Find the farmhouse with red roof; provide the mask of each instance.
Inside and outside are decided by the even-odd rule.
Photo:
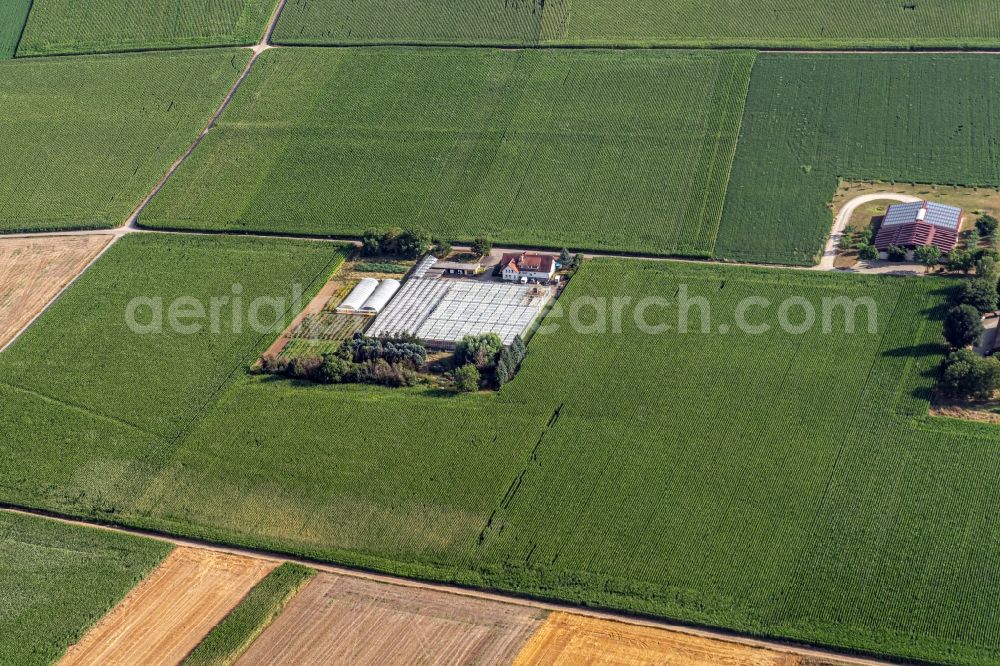
[[[555,273],[555,261],[554,257],[547,255],[527,253],[510,253],[503,255],[500,263],[502,279],[506,281],[549,281]]]
[[[919,201],[911,203],[895,204],[889,207],[875,240],[875,247],[881,252],[886,252],[891,245],[911,251],[921,246],[934,245],[945,255],[956,247],[963,216],[962,210],[957,207],[925,201]]]

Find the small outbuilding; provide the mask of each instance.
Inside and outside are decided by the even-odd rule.
[[[910,251],[922,246],[935,246],[944,254],[951,252],[957,245],[959,233],[963,218],[963,211],[957,207],[926,201],[889,205],[874,243],[879,252],[886,252],[892,245]]]
[[[485,270],[481,262],[440,262],[435,265],[435,269],[442,270],[445,275],[470,277],[474,277],[482,274]]]

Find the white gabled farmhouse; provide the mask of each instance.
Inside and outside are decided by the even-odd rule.
[[[502,279],[506,281],[536,280],[544,282],[550,280],[555,272],[555,258],[548,255],[525,253],[512,253],[503,255],[500,263]]]

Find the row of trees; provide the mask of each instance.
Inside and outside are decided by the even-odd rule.
[[[945,317],[943,331],[946,339],[953,350],[943,361],[939,381],[939,389],[946,396],[959,399],[990,399],[1000,386],[1000,361],[994,358],[981,356],[968,347],[978,343],[983,336],[982,314],[996,309],[998,302],[998,283],[1000,279],[1000,267],[992,256],[982,256],[975,264],[975,277],[965,282],[953,293],[952,304]]]
[[[394,387],[413,386],[419,381],[419,372],[426,364],[427,350],[421,341],[411,338],[403,338],[392,340],[380,340],[366,337],[359,333],[350,339],[343,342],[335,353],[289,359],[278,357],[264,357],[262,365],[263,372],[316,383],[327,384],[356,383],[375,384]]]
[[[407,229],[394,227],[384,231],[374,228],[370,228],[364,231],[361,238],[362,254],[369,256],[387,256],[414,259],[430,251],[440,258],[446,257],[452,253],[452,244],[445,239],[433,237],[425,230],[418,227]],[[489,237],[481,237],[472,242],[470,248],[473,254],[479,257],[487,256],[492,252],[493,244]]]

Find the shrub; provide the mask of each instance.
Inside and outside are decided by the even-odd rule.
[[[892,245],[888,248],[887,253],[887,257],[889,261],[898,262],[906,260],[906,250],[900,247]]]
[[[963,304],[952,308],[944,319],[944,335],[947,341],[956,349],[960,349],[976,343],[984,332],[979,311],[971,305]]]
[[[454,371],[454,385],[457,390],[464,392],[474,392],[478,390],[481,382],[481,375],[478,369],[472,364],[465,364]]]
[[[946,258],[946,266],[949,271],[957,272],[959,271],[967,273],[973,268],[975,261],[975,255],[968,251],[960,250],[956,248],[949,253]]]
[[[876,247],[870,244],[866,244],[861,246],[859,250],[859,258],[863,260],[870,261],[878,259],[879,253]]]
[[[977,219],[975,224],[979,234],[983,236],[992,237],[996,232],[1000,223],[993,215],[983,215]]]
[[[984,358],[970,350],[964,349],[953,352],[946,357],[942,364],[939,388],[944,394],[954,398],[990,399],[1000,384],[1000,362],[993,358]]]

